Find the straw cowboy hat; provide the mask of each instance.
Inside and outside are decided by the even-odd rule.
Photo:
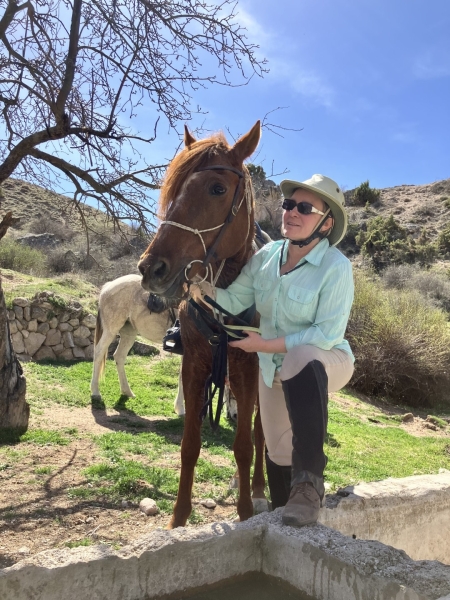
[[[331,179],[320,174],[315,174],[308,180],[301,182],[290,180],[283,180],[280,184],[282,193],[285,198],[291,198],[295,190],[299,188],[305,189],[315,193],[330,207],[334,220],[334,225],[332,231],[327,237],[331,246],[337,245],[345,235],[347,228],[347,214],[344,208],[345,201],[344,194],[336,182]]]

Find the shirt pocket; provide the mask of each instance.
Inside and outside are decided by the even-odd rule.
[[[288,299],[294,303],[298,303],[306,305],[310,304],[314,299],[317,293],[316,291],[308,289],[295,285],[291,285],[288,290]]]

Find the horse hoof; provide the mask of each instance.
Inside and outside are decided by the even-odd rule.
[[[252,501],[253,505],[254,515],[260,514],[260,513],[269,511],[269,507],[268,502],[266,498],[253,498]]]
[[[91,394],[91,400],[94,401],[101,401],[102,399],[101,395],[99,394]]]

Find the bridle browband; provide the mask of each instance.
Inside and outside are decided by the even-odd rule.
[[[218,260],[216,250],[228,227],[238,213],[242,205],[243,201],[247,198],[247,207],[249,216],[251,211],[251,202],[245,192],[240,203],[238,204],[239,195],[242,183],[246,177],[244,172],[232,167],[220,165],[214,165],[199,168],[195,172],[210,170],[223,170],[230,171],[238,175],[239,180],[234,192],[232,203],[228,214],[224,222],[216,227],[200,230],[172,221],[162,221],[161,225],[166,224],[174,226],[191,232],[200,237],[205,253],[205,257],[203,261],[199,260],[193,260],[185,267],[185,277],[188,282],[187,273],[194,262],[200,262],[202,267],[206,269],[205,281],[208,273],[208,268],[212,260]],[[220,229],[219,233],[211,247],[207,251],[205,243],[201,234]],[[226,260],[223,260],[215,279],[215,284]],[[248,229],[250,229],[250,219],[249,217]]]

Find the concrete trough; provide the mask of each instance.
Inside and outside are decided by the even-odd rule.
[[[416,540],[425,540],[427,518],[440,542],[448,544],[450,473],[442,473],[437,480],[409,478],[347,489],[339,495],[328,498],[328,506],[322,510],[321,520],[342,527],[350,535],[345,535],[321,523],[299,529],[282,526],[280,509],[272,513],[263,513],[243,523],[218,522],[198,529],[182,528],[172,531],[158,530],[117,551],[105,545],[42,552],[0,572],[0,600],[150,600],[166,596],[186,598],[190,590],[202,588],[250,573],[260,573],[279,578],[316,600],[450,600],[450,566],[436,560],[414,560],[403,550],[386,545],[378,541],[359,539],[377,533],[407,542],[417,523]],[[430,555],[434,552],[448,559],[447,550],[442,551],[434,544],[426,542],[424,553]],[[420,498],[427,511],[420,511]],[[412,554],[420,555],[420,549],[414,548]],[[429,493],[420,491],[424,485]]]

